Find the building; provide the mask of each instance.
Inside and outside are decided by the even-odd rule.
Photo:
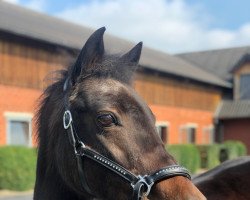
[[[179,54],[178,56],[195,65],[213,74],[217,74],[220,78],[228,82],[232,83],[233,86],[229,93],[224,94],[223,100],[219,104],[215,112],[214,119],[214,123],[216,127],[216,141],[220,142],[224,140],[239,140],[246,144],[248,148],[248,153],[250,153],[250,47],[240,47],[238,48],[232,48],[199,52],[188,53],[184,54]]]
[[[31,137],[36,131],[34,116],[39,103],[38,99],[45,87],[53,81],[53,71],[64,68],[73,59],[93,30],[17,6],[0,1],[0,72],[1,76],[0,83],[0,145],[12,144],[33,145],[35,137]],[[147,102],[156,116],[157,121],[156,125],[164,142],[170,144],[188,143],[205,144],[214,143],[214,117],[216,109],[224,97],[230,95],[232,90],[232,84],[228,81],[180,58],[172,55],[144,47],[140,63],[140,67],[136,75],[135,88],[138,92]],[[104,39],[106,48],[108,52],[125,52],[134,46],[131,42],[106,34]]]

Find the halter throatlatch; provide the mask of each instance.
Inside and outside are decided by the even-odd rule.
[[[102,155],[86,146],[79,138],[73,127],[73,121],[72,116],[70,110],[66,110],[63,117],[63,121],[64,129],[66,129],[68,133],[70,143],[73,147],[77,160],[78,170],[80,178],[81,183],[85,191],[92,195],[94,194],[89,187],[87,183],[85,175],[83,169],[84,158],[88,158],[108,169],[127,181],[131,186],[133,190],[133,200],[139,200],[143,197],[148,196],[150,192],[153,185],[157,182],[176,176],[183,176],[189,179],[192,179],[187,169],[183,167],[178,165],[174,165],[168,166],[159,170],[152,174],[148,175],[136,175],[134,174],[117,163]]]

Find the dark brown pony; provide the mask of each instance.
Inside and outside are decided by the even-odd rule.
[[[123,200],[132,199],[132,187],[119,175],[86,157],[81,166],[75,155],[80,154],[75,146],[76,154],[72,145],[72,133],[78,136],[79,141],[84,141],[86,148],[98,153],[117,163],[134,174],[139,175],[151,174],[162,168],[176,163],[172,157],[166,152],[163,144],[156,131],[154,116],[149,108],[131,87],[132,78],[141,54],[142,43],[140,43],[123,56],[106,55],[104,51],[103,36],[105,28],[101,28],[90,36],[80,53],[74,65],[62,72],[59,80],[47,88],[44,94],[40,109],[38,113],[38,138],[39,144],[36,183],[34,193],[34,200],[75,200],[92,199]],[[160,200],[204,200],[204,197],[188,178],[181,176],[175,176],[154,184],[148,198]],[[70,110],[75,124],[69,132],[67,125],[72,118],[65,117],[63,126],[63,118],[67,106]],[[89,189],[82,187],[82,176]]]
[[[207,198],[209,200],[250,200],[250,156],[247,157],[241,157],[237,159],[227,161],[223,163],[217,167],[213,169],[194,178],[193,181],[194,183]]]

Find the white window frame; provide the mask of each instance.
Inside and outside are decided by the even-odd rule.
[[[169,131],[170,123],[167,121],[157,121],[155,125],[157,127],[155,128],[162,127],[166,127],[167,131],[166,139],[166,143],[169,143]],[[160,136],[159,133],[158,135]],[[158,130],[157,131],[158,133]]]
[[[10,140],[10,122],[12,121],[27,122],[29,126],[28,141],[28,147],[32,147],[32,121],[33,115],[32,113],[20,112],[4,112],[4,116],[6,120],[7,125],[6,127],[6,131],[7,145],[11,145]]]

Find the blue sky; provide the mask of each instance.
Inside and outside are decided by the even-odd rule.
[[[215,27],[234,29],[238,28],[244,23],[246,23],[250,21],[250,14],[249,10],[250,6],[250,1],[248,0],[187,0],[186,2],[189,4],[194,5],[198,5],[199,4],[204,7],[204,10],[206,10],[207,14],[214,18],[213,23],[211,24],[214,28]]]
[[[250,0],[153,0],[61,0],[4,0],[29,8],[74,22],[84,26],[88,26],[94,29],[106,25],[108,33],[136,42],[143,41],[145,45],[170,53],[177,53],[189,51],[197,51],[218,48],[224,48],[250,45]]]

